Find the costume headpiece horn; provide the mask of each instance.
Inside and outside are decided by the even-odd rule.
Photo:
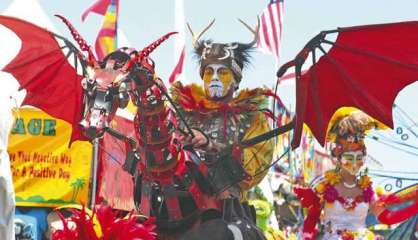
[[[256,44],[258,39],[259,33],[260,22],[260,18],[257,15],[257,24],[255,28],[254,29],[252,28],[246,23],[243,20],[239,19],[237,20],[239,21],[250,31],[252,32],[254,36],[253,40],[249,43],[247,45],[252,47],[253,46]]]
[[[187,23],[187,26],[189,30],[192,35],[192,44],[195,49],[198,47],[198,42],[201,36],[214,24],[215,20],[214,18],[201,32],[198,33],[200,34],[195,35],[189,23]]]
[[[149,56],[158,46],[166,40],[172,35],[179,33],[177,32],[170,32],[166,34],[144,48],[136,54],[135,55],[131,60],[127,62],[123,68],[124,71],[128,71],[136,62],[141,61],[145,58]]]
[[[97,62],[97,60],[94,55],[91,49],[91,48],[78,32],[75,28],[69,21],[69,20],[64,17],[60,15],[56,14],[55,16],[59,18],[66,24],[70,31],[74,39],[75,40],[76,40],[82,51],[86,51],[88,54],[88,63],[94,67],[98,67],[99,65]]]

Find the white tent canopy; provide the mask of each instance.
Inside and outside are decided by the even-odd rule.
[[[13,222],[15,201],[14,198],[14,191],[11,174],[9,157],[7,153],[8,139],[8,135],[13,123],[13,118],[11,110],[14,106],[20,105],[25,93],[22,91],[18,92],[19,85],[12,75],[4,72],[0,72],[0,79],[1,83],[0,92],[0,102],[2,103],[0,109],[0,167],[2,171],[0,178],[0,202],[2,202],[0,209],[0,239],[14,239],[14,227]],[[41,7],[37,0],[14,0],[2,15],[17,17],[33,22],[38,25],[54,31],[56,30]],[[0,67],[1,69],[9,63],[17,54],[21,47],[21,42],[17,36],[11,31],[3,26],[0,26]]]
[[[1,14],[4,15],[11,16],[20,18],[33,23],[54,32],[57,32],[57,28],[53,25],[50,19],[42,8],[38,1],[39,0],[14,0],[6,10]]]
[[[15,17],[23,19],[54,32],[57,32],[57,30],[37,0],[14,0],[6,10],[1,14],[3,15]],[[21,46],[21,41],[12,31],[3,26],[0,26],[0,39],[1,43],[0,48],[1,53],[0,58],[0,68],[2,68],[16,56]],[[9,108],[20,104],[24,96],[23,92],[18,93],[18,87],[19,85],[15,79],[9,74],[4,72],[0,72],[1,86],[0,91],[1,103],[7,103],[8,110]],[[2,104],[2,108],[4,108],[6,104]]]

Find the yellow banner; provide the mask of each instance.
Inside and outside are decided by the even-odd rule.
[[[67,148],[72,129],[70,124],[62,120],[56,119],[39,110],[31,108],[22,108],[14,112],[15,118],[15,123],[10,135],[8,150],[10,157],[13,179],[16,195],[16,204],[19,206],[35,206],[56,207],[64,204],[77,203],[83,203],[87,205],[90,174],[90,165],[92,157],[92,147],[89,142],[77,141],[72,144],[71,148]]]

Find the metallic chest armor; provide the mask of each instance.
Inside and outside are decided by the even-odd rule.
[[[250,126],[250,118],[249,114],[237,114],[233,116],[230,114],[225,115],[219,112],[211,114],[206,117],[202,117],[199,113],[189,112],[185,116],[186,120],[192,128],[198,129],[202,131],[209,137],[211,141],[225,145],[230,146],[243,138],[246,131]],[[224,122],[224,117],[226,117],[226,125]]]
[[[198,129],[206,134],[210,139],[213,142],[224,145],[223,149],[219,152],[207,152],[202,150],[198,150],[199,156],[200,157],[199,162],[203,162],[207,166],[208,172],[207,178],[215,194],[227,191],[233,196],[238,197],[240,196],[240,189],[238,183],[248,176],[247,175],[242,164],[242,159],[235,159],[232,155],[232,145],[238,143],[245,135],[250,125],[251,114],[237,114],[233,116],[230,114],[226,115],[226,125],[224,121],[224,114],[221,112],[215,112],[208,116],[202,117],[201,114],[194,112],[185,112],[185,118],[191,128]]]

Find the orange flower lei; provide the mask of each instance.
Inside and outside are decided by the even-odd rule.
[[[361,196],[357,196],[354,200],[346,199],[339,195],[339,194],[335,187],[337,183],[341,182],[342,178],[337,172],[333,171],[329,171],[325,173],[325,181],[318,184],[315,188],[316,192],[320,194],[321,201],[331,205],[335,201],[339,201],[343,206],[347,210],[352,210],[356,207],[358,203],[363,202],[368,202],[372,201],[374,193],[371,185],[372,183],[370,179],[367,175],[362,175],[357,183],[359,187],[363,190],[363,194]]]
[[[372,182],[369,176],[367,175],[362,175],[359,180],[358,182],[358,186],[362,189],[364,190],[365,189],[371,186]]]
[[[334,185],[340,182],[341,181],[341,177],[337,172],[333,171],[329,171],[325,173],[325,176],[326,182],[332,185]]]
[[[326,189],[326,183],[322,182],[317,185],[315,187],[316,192],[320,193],[321,195]]]
[[[325,188],[325,184],[335,185],[336,184],[340,182],[342,178],[337,172],[333,171],[327,171],[325,174],[325,178],[326,180],[324,184],[322,183],[318,184],[316,191],[322,193]],[[372,184],[372,182],[369,176],[367,175],[363,175],[359,178],[358,182],[358,186],[363,190],[371,186]]]

